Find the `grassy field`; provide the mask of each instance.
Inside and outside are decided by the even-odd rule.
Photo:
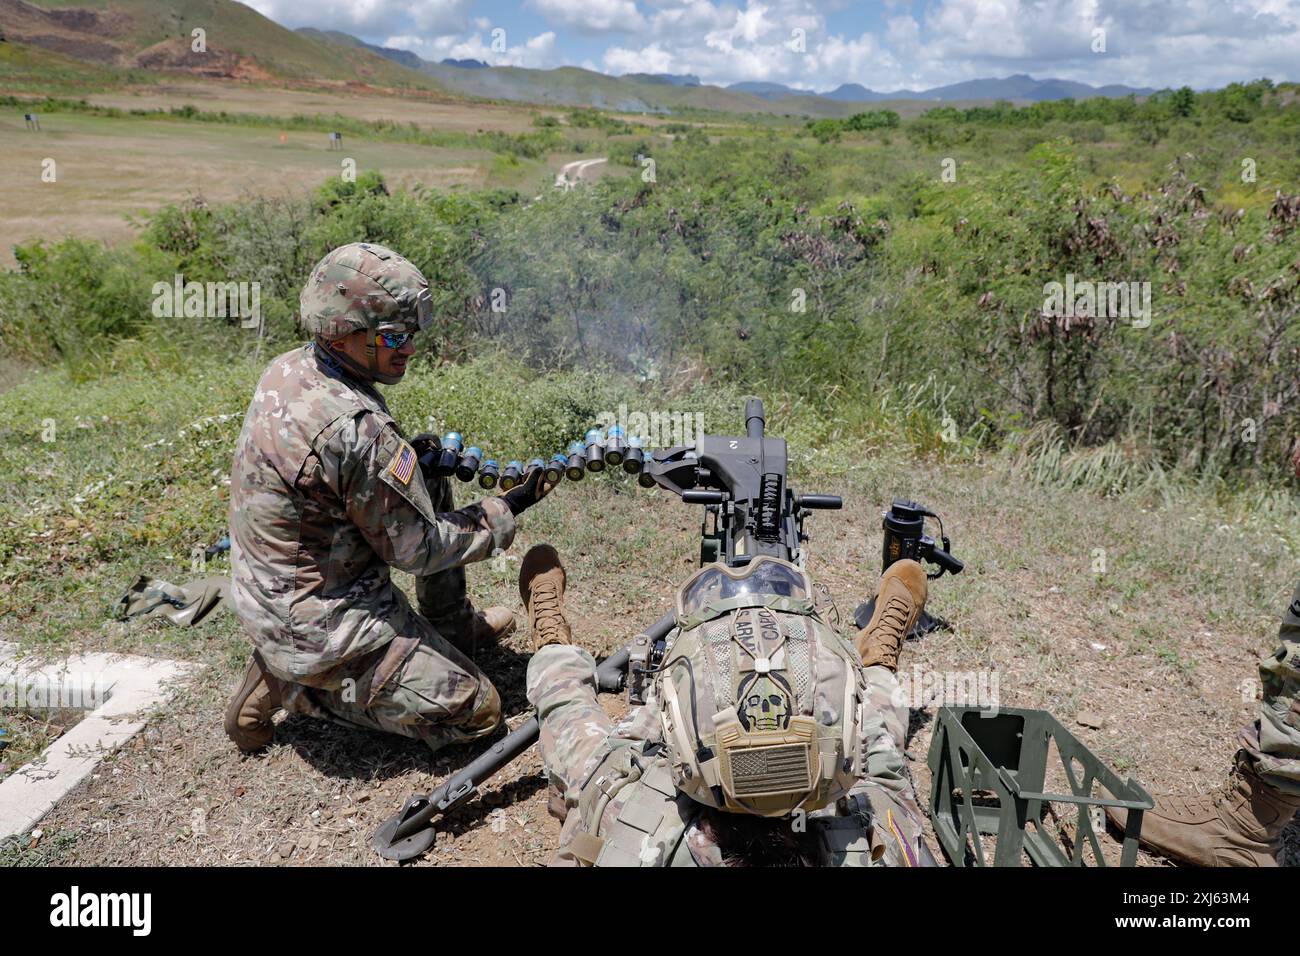
[[[21,113],[0,114],[0,147],[7,159],[0,174],[0,262],[11,267],[13,245],[39,239],[52,241],[67,235],[118,242],[133,238],[141,221],[163,204],[200,196],[210,202],[226,202],[248,195],[305,195],[329,178],[340,175],[343,157],[354,160],[358,171],[382,167],[393,186],[449,188],[513,188],[534,193],[550,185],[562,165],[577,155],[564,150],[539,160],[508,157],[485,148],[431,146],[344,135],[344,149],[330,151],[323,132],[131,116],[107,117],[60,112],[42,115],[40,132],[27,131]],[[465,113],[451,120],[431,106],[424,120],[432,129],[473,133]],[[482,129],[524,129],[523,114],[493,126],[494,113],[488,112]],[[54,159],[56,182],[41,181],[44,160]],[[164,100],[128,108],[158,108]]]
[[[80,648],[137,653],[202,662],[207,670],[155,723],[49,817],[38,845],[9,843],[0,860],[11,863],[374,863],[368,837],[409,792],[427,788],[462,764],[469,751],[452,751],[430,762],[419,746],[291,717],[266,756],[241,759],[220,730],[220,711],[246,660],[247,646],[228,612],[187,630],[154,620],[113,622],[107,608],[138,572],[180,582],[195,576],[191,553],[225,533],[229,455],[261,361],[122,371],[111,379],[74,387],[57,371],[28,374],[0,397],[7,432],[0,452],[0,637],[49,656]],[[1270,649],[1293,580],[1300,530],[1294,499],[1216,502],[1189,490],[1172,498],[1109,496],[1029,483],[1006,457],[917,457],[886,429],[869,439],[814,445],[807,438],[823,428],[801,408],[769,395],[769,429],[791,440],[796,487],[846,496],[845,512],[814,516],[811,573],[828,588],[845,623],[879,571],[879,513],[894,495],[914,495],[939,512],[968,571],[934,584],[930,607],[954,626],[907,645],[902,673],[988,669],[998,674],[1003,704],[1047,707],[1110,763],[1153,789],[1208,790],[1226,773],[1237,729],[1254,717],[1255,660]],[[475,601],[516,606],[518,557],[534,542],[551,541],[570,567],[569,610],[582,645],[607,654],[669,606],[675,588],[696,565],[698,513],[665,495],[605,477],[565,486],[526,517],[510,552],[469,570]],[[628,379],[561,374],[532,375],[490,356],[465,366],[415,369],[388,394],[407,427],[454,426],[503,456],[540,452],[528,435],[579,429],[589,411],[620,400],[636,407],[702,412],[710,432],[740,427],[737,397],[698,389],[648,392]],[[559,828],[547,815],[539,761],[530,753],[487,787],[484,796],[455,817],[428,863],[437,864],[533,864],[546,860]],[[513,724],[526,717],[522,681],[530,644],[523,630],[478,658],[500,688]],[[915,709],[908,757],[922,794],[933,707]],[[1077,725],[1083,711],[1103,717],[1100,730]],[[1105,549],[1106,570],[1096,574],[1097,549]]]
[[[411,95],[401,97],[365,94],[349,89],[326,90],[281,89],[241,84],[213,84],[177,79],[169,82],[134,86],[127,90],[86,96],[91,103],[125,109],[169,109],[191,104],[203,110],[288,116],[337,113],[363,120],[386,119],[440,129],[459,131],[496,130],[515,133],[530,130],[535,115],[562,115],[555,111],[536,107],[446,100],[432,97],[424,99]]]

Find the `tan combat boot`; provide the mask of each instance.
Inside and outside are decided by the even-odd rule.
[[[548,644],[572,644],[572,633],[564,614],[562,601],[565,588],[566,575],[557,552],[551,545],[541,544],[533,547],[526,554],[521,565],[519,586],[521,598],[528,611],[535,651]]]
[[[1142,815],[1140,845],[1166,857],[1191,865],[1276,867],[1280,833],[1300,808],[1300,797],[1284,793],[1262,781],[1245,755],[1239,751],[1229,780],[1219,790],[1201,796],[1185,797],[1162,795],[1155,797],[1155,807]],[[1112,824],[1122,832],[1126,822],[1127,810],[1107,807],[1106,813]]]
[[[872,617],[859,633],[855,642],[865,666],[881,665],[896,673],[902,643],[923,610],[927,595],[927,579],[923,568],[915,560],[905,559],[894,562],[882,575]]]
[[[482,643],[494,643],[514,632],[516,624],[515,615],[509,608],[502,606],[495,606],[474,613],[471,629],[472,638],[476,645]]]
[[[230,701],[225,711],[224,726],[226,733],[244,754],[254,753],[269,744],[274,732],[272,718],[281,707],[281,682],[265,671],[261,655],[254,651],[242,683]]]

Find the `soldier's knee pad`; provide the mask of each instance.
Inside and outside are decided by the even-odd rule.
[[[494,685],[485,677],[480,677],[480,687],[472,705],[467,711],[467,715],[463,721],[457,721],[457,727],[463,732],[473,737],[485,735],[495,730],[502,720],[502,706],[500,696]]]

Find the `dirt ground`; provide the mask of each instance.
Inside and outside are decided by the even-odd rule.
[[[920,464],[864,453],[858,465],[827,474],[809,489],[846,494],[846,512],[813,517],[811,574],[830,591],[845,625],[879,569],[879,512],[892,496],[911,491],[942,515],[967,572],[934,582],[929,607],[954,625],[907,644],[899,675],[986,669],[998,675],[1000,704],[1046,708],[1122,776],[1133,774],[1152,792],[1206,793],[1224,782],[1240,728],[1254,718],[1257,658],[1273,648],[1279,615],[1293,586],[1294,564],[1248,522],[1183,507],[1162,512],[1072,491],[1028,489],[998,467]],[[370,848],[371,835],[412,793],[428,791],[478,752],[464,747],[431,757],[420,744],[291,716],[279,724],[274,745],[261,756],[241,757],[220,730],[222,708],[247,658],[229,618],[218,626],[231,648],[163,714],[48,815],[40,841],[9,849],[9,862],[85,865],[383,865]],[[519,556],[533,543],[549,539],[559,546],[569,568],[568,608],[578,640],[601,657],[667,609],[675,588],[694,568],[698,514],[668,498],[591,481],[562,489],[527,516],[510,553],[469,570],[478,603],[519,605],[515,581]],[[536,751],[530,751],[485,785],[482,795],[445,821],[423,866],[531,866],[545,864],[556,844],[559,823],[547,814],[545,778]],[[528,718],[522,684],[530,646],[522,629],[478,658],[500,689],[511,726]],[[930,780],[926,762],[936,709],[928,704],[913,709],[907,756],[917,791],[926,804]],[[132,624],[144,642],[167,640],[169,624]],[[1300,864],[1300,842],[1294,824],[1287,838],[1291,864]],[[654,548],[611,546],[630,537],[659,542]],[[1095,550],[1108,549],[1107,574],[1094,573]],[[605,698],[611,713],[622,712],[622,698]],[[1117,854],[1114,838],[1107,838],[1107,857]]]

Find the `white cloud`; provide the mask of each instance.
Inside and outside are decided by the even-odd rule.
[[[734,15],[734,8],[722,9],[705,0],[684,0],[671,6],[666,6],[652,15],[650,22],[650,33],[655,36],[673,36],[682,41],[689,41],[693,34],[699,34],[724,27]]]
[[[315,0],[308,4],[295,0],[246,0],[249,6],[280,24],[291,28],[312,27],[375,36],[413,27],[421,32],[440,34],[460,31],[466,28],[472,0]]]
[[[633,0],[527,0],[529,6],[535,9],[552,24],[588,34],[615,32],[637,32],[646,28],[646,22]]]
[[[556,47],[556,34],[550,30],[527,39],[523,44],[508,47],[502,52],[493,51],[491,34],[485,39],[482,34],[475,33],[467,37],[451,36],[424,38],[417,35],[394,35],[384,40],[383,45],[413,52],[424,59],[436,62],[446,58],[480,60],[496,66],[513,66],[543,69],[564,65]]]
[[[1300,58],[1300,6],[1293,0],[1053,0],[940,0],[926,10],[924,35],[910,58],[912,70],[935,83],[1020,71],[1040,78],[1052,76],[1100,85],[1111,83],[1160,87],[1186,84],[1202,87],[1267,75],[1275,79],[1295,78]],[[1104,29],[1106,53],[1092,52],[1094,29]]]
[[[896,51],[914,50],[919,45],[920,37],[920,27],[917,21],[909,15],[889,18],[886,34],[890,47]]]
[[[897,63],[869,31],[850,37],[829,34],[818,4],[808,0],[747,0],[744,7],[701,0],[662,0],[650,20],[650,40],[637,46],[619,45],[606,49],[602,63],[609,72],[664,72],[697,74],[705,81],[724,85],[743,80],[778,82],[800,89],[829,89],[848,81],[887,80],[897,69]],[[806,48],[799,52],[793,42],[795,29],[803,30]]]
[[[602,59],[604,70],[614,75],[637,72],[652,73],[666,73],[677,72],[677,63],[672,54],[662,48],[655,42],[639,50],[616,47],[607,48]]]

